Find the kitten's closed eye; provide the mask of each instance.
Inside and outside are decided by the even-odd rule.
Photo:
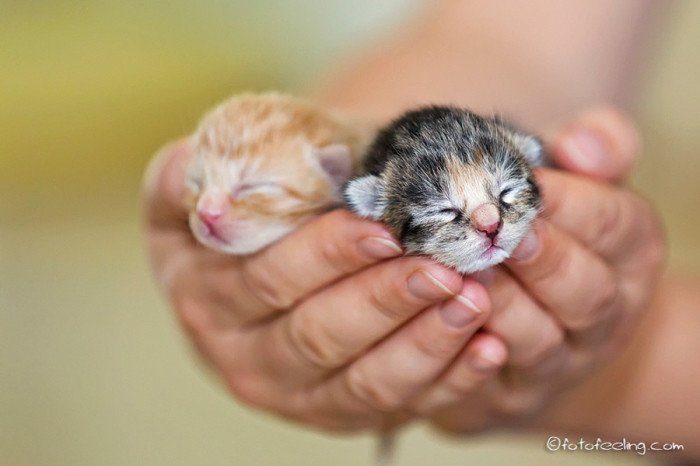
[[[369,151],[365,164],[365,175],[354,179],[348,185],[345,194],[349,207],[361,215],[385,222],[401,240],[407,253],[425,254],[463,273],[471,273],[499,263],[508,257],[529,229],[539,209],[539,192],[531,177],[531,166],[539,163],[542,156],[542,146],[537,138],[523,134],[497,119],[485,118],[455,107],[434,106],[410,111],[382,129]]]
[[[513,188],[506,188],[501,191],[499,197],[499,201],[501,205],[510,206],[515,200],[517,196],[517,191]]]
[[[282,186],[275,182],[256,182],[254,183],[243,183],[236,186],[232,189],[231,195],[236,198],[244,197],[252,194],[279,195],[283,194],[285,190]]]
[[[185,182],[185,186],[188,191],[193,194],[198,194],[202,191],[203,184],[201,180],[196,178],[188,178]]]
[[[461,218],[463,214],[461,210],[455,207],[447,207],[449,208],[444,208],[438,211],[437,213],[450,221],[453,221]]]

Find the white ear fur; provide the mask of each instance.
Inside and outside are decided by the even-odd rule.
[[[332,144],[319,148],[313,148],[312,151],[321,169],[326,175],[330,177],[334,184],[339,187],[343,185],[348,180],[352,174],[352,160],[350,148],[344,144]]]
[[[521,151],[532,166],[539,166],[543,164],[543,146],[541,141],[537,138],[533,136],[516,133],[512,139],[514,143]]]
[[[382,178],[372,175],[368,175],[362,177],[356,178],[349,182],[345,189],[345,196],[348,206],[357,214],[377,220],[381,219],[385,208],[384,195],[384,184]]]

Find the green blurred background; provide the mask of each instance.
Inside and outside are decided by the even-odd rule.
[[[151,154],[166,141],[190,131],[202,112],[231,93],[245,89],[277,89],[297,91],[319,76],[336,56],[399,25],[423,4],[418,0],[295,1],[179,0],[166,2],[118,1],[0,0],[0,465],[370,465],[372,443],[370,437],[339,438],[308,431],[237,406],[200,370],[150,278],[140,235],[139,190],[141,174]],[[637,105],[637,115],[645,131],[646,152],[635,177],[635,185],[658,205],[670,231],[672,268],[695,272],[700,271],[700,222],[697,215],[700,198],[700,116],[697,81],[700,70],[700,2],[686,2],[673,9],[654,48]],[[419,426],[402,437],[398,460],[400,465],[533,464],[581,464],[638,463],[635,455],[546,454],[541,439],[479,438],[459,443],[443,441]]]

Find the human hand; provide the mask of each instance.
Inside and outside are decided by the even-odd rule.
[[[187,156],[186,143],[164,152],[152,166],[147,193],[150,250],[156,272],[181,320],[204,357],[227,382],[234,395],[250,404],[305,423],[338,430],[385,426],[389,422],[402,422],[417,414],[431,416],[445,428],[466,429],[464,419],[445,415],[444,407],[459,404],[468,409],[472,429],[492,424],[494,417],[485,407],[489,406],[513,419],[542,405],[542,399],[560,384],[549,383],[543,391],[541,380],[554,371],[561,382],[576,380],[597,364],[592,360],[572,365],[562,342],[565,327],[533,303],[527,292],[502,270],[496,274],[495,297],[520,296],[493,318],[488,330],[468,339],[487,318],[490,301],[479,284],[422,258],[403,258],[374,265],[401,252],[385,241],[395,241],[381,225],[356,219],[340,211],[323,216],[260,254],[245,258],[222,256],[201,248],[190,236],[180,198],[182,172]],[[624,142],[625,128],[594,115],[583,125],[600,131],[610,139],[611,157],[615,161],[590,174],[609,179],[622,177],[637,150]],[[455,328],[440,320],[439,302],[458,294],[483,311],[478,316],[456,298],[446,301],[457,316],[475,319],[464,327]],[[444,285],[439,286],[423,281],[430,291],[420,296],[411,293],[409,284],[426,275],[413,273],[421,268]],[[515,262],[510,273],[523,273],[526,279],[552,263],[531,258],[519,272]],[[466,400],[489,392],[494,400],[478,409]],[[504,340],[510,348],[511,362],[506,376],[492,377],[507,358]],[[562,174],[542,174],[544,185],[559,181]],[[555,156],[562,159],[572,156],[570,151],[555,145]],[[561,251],[575,251],[574,256],[588,258],[572,243]],[[526,380],[526,389],[503,381]],[[601,323],[602,335],[615,326]],[[553,238],[545,236],[542,241],[546,245]],[[546,297],[549,287],[538,291]],[[619,345],[624,338],[610,338]],[[531,306],[518,310],[523,301]]]
[[[183,171],[190,153],[186,140],[164,150],[153,162],[146,177],[146,222],[148,246],[155,274],[191,340],[236,398],[258,408],[314,426],[340,430],[384,427],[407,420],[413,415],[402,409],[408,400],[431,384],[440,386],[440,375],[459,353],[483,344],[484,337],[469,340],[488,318],[490,305],[484,286],[424,257],[401,257],[401,247],[382,224],[363,220],[342,209],[323,215],[257,254],[243,257],[226,256],[206,249],[194,240],[187,225],[187,213],[183,205]],[[496,371],[474,372],[476,379]]]
[[[629,190],[617,185],[626,176],[639,152],[638,136],[633,126],[624,116],[610,109],[600,109],[588,113],[553,139],[552,152],[555,164],[587,177],[549,169],[539,169],[535,175],[542,190],[544,209],[531,234],[526,237],[510,259],[492,273],[489,293],[492,299],[493,314],[486,326],[487,332],[501,338],[490,342],[492,350],[505,343],[509,352],[508,365],[495,377],[476,389],[465,392],[462,381],[454,380],[460,389],[442,396],[442,409],[419,403],[423,411],[431,415],[436,426],[447,432],[472,432],[494,427],[512,427],[523,424],[551,404],[557,394],[586,376],[620,353],[649,303],[663,266],[666,248],[659,220],[647,202]]]

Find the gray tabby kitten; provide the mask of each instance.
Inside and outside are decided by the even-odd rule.
[[[346,202],[351,209],[362,216],[382,221],[390,227],[409,253],[426,254],[462,273],[472,273],[499,263],[506,259],[527,232],[540,207],[540,196],[530,168],[542,164],[543,146],[537,138],[520,132],[497,118],[485,118],[463,109],[446,106],[431,106],[408,112],[379,132],[364,161],[364,175],[351,180],[345,188]]]

